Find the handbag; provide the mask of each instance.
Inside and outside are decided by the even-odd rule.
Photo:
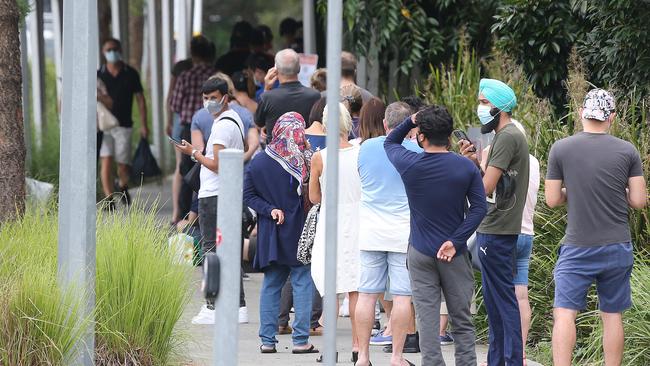
[[[298,243],[297,260],[306,265],[311,263],[312,251],[313,246],[316,233],[316,229],[319,217],[320,204],[315,204],[309,211]]]
[[[97,101],[97,109],[98,129],[101,131],[107,131],[119,125],[119,121],[117,119],[101,101]]]

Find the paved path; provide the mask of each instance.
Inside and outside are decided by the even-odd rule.
[[[262,279],[262,274],[250,274],[250,280],[244,283],[250,323],[240,325],[239,334],[238,364],[254,366],[307,365],[318,365],[315,361],[317,355],[291,355],[291,335],[279,335],[278,354],[260,354],[258,333],[259,323],[259,296]],[[212,341],[215,330],[213,326],[197,325],[191,325],[191,318],[197,314],[204,301],[199,293],[200,269],[196,269],[194,274],[195,288],[192,298],[177,326],[177,330],[183,334],[187,342],[180,354],[183,365],[202,366],[212,365]],[[157,199],[160,218],[169,221],[171,214],[171,181],[168,177],[160,183],[147,184],[140,189],[133,190],[133,196],[150,203]],[[337,325],[337,346],[339,353],[339,364],[351,364],[349,360],[351,355],[351,330],[349,318],[339,318]],[[382,353],[382,347],[371,347],[371,359],[374,365],[378,366],[389,365],[390,355]],[[453,346],[443,346],[442,350],[447,365],[453,366]],[[487,346],[477,345],[477,358],[479,363],[486,361]],[[311,342],[319,349],[323,350],[323,337],[312,337]],[[419,354],[407,354],[406,358],[419,366],[421,360]],[[539,364],[529,361],[528,366],[538,366]],[[381,324],[386,324],[383,318]]]

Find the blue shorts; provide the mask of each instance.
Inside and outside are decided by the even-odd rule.
[[[520,285],[527,286],[528,282],[530,258],[532,250],[533,240],[534,236],[525,234],[519,234],[516,249],[516,272],[513,281],[515,285]]]
[[[627,242],[594,247],[581,247],[570,245],[561,245],[559,253],[559,258],[554,271],[555,289],[555,296],[554,307],[576,310],[582,310],[586,308],[586,295],[591,286],[595,281],[599,302],[599,308],[602,312],[611,313],[620,313],[632,306],[630,280],[633,264],[633,257],[632,244]]]
[[[394,296],[411,296],[411,290],[409,273],[406,264],[407,254],[403,253],[379,251],[370,251],[360,250],[360,281],[358,291],[362,293],[380,294],[387,290],[387,282],[390,277],[390,293]]]

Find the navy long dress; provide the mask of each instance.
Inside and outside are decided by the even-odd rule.
[[[244,203],[258,213],[257,252],[252,265],[257,269],[262,270],[271,264],[276,264],[294,266],[303,265],[297,259],[297,253],[298,241],[303,229],[304,222],[303,199],[297,192],[299,181],[287,172],[273,159],[264,152],[257,155],[249,164],[245,173],[244,182]],[[285,218],[283,225],[277,225],[271,216],[271,211],[277,208],[284,212]]]

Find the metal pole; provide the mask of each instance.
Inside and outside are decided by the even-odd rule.
[[[117,39],[121,39],[120,15],[120,0],[111,0],[111,28],[112,37]]]
[[[217,255],[219,259],[221,268],[220,279],[220,291],[215,303],[215,320],[213,344],[213,357],[215,366],[230,366],[238,364],[238,315],[240,290],[241,236],[241,220],[243,189],[243,151],[236,149],[225,149],[219,152],[219,175],[228,178],[221,180],[218,204],[217,227],[222,235],[222,244],[217,238]]]
[[[303,31],[304,53],[309,54],[314,54],[316,49],[315,30],[314,7],[313,0],[303,0]]]
[[[22,90],[22,107],[24,130],[24,137],[26,153],[26,169],[29,170],[31,166],[31,151],[32,139],[30,118],[29,109],[29,77],[27,72],[28,68],[28,62],[27,49],[28,47],[26,33],[26,25],[24,22],[20,30],[20,40],[21,62]]]
[[[325,227],[325,292],[324,305],[325,339],[324,362],[329,366],[334,366],[336,362],[336,326],[338,307],[338,301],[336,291],[337,253],[337,236],[338,198],[339,134],[339,93],[341,73],[342,11],[342,0],[328,0],[327,11],[327,67],[328,71],[327,88],[328,125],[326,142],[328,147],[327,152],[326,199],[325,204],[326,208]]]
[[[29,13],[28,17],[30,58],[31,65],[32,97],[33,106],[32,110],[33,116],[35,141],[36,147],[40,149],[42,145],[43,127],[46,123],[44,103],[45,94],[44,91],[44,63],[43,40],[43,11],[42,2],[36,0],[33,4],[33,10]]]
[[[188,56],[188,41],[187,10],[187,2],[184,0],[176,0],[177,13],[176,11],[174,15],[176,22],[176,27],[175,31],[176,41],[176,60],[180,61],[186,59]]]
[[[172,0],[162,0],[161,13],[162,21],[161,27],[162,49],[162,70],[163,90],[166,94],[169,88],[171,77],[171,69],[172,57],[171,53],[173,34],[172,36],[171,18],[171,13]],[[164,108],[165,114],[165,122],[166,118],[167,108]]]
[[[192,32],[193,36],[202,34],[203,6],[203,0],[194,0],[193,9],[193,30]]]
[[[154,148],[153,152],[160,163],[164,166],[165,160],[163,145],[163,137],[164,129],[161,125],[161,109],[162,103],[161,94],[161,76],[159,70],[160,60],[160,56],[158,48],[158,39],[157,34],[158,30],[157,23],[157,0],[147,0],[147,17],[149,49],[148,55],[149,57],[150,83],[150,90],[153,140]]]
[[[59,278],[63,286],[79,292],[77,297],[85,302],[81,315],[89,321],[87,330],[76,346],[78,353],[69,364],[90,366],[94,364],[94,322],[92,316],[95,303],[96,203],[96,75],[98,31],[97,24],[97,2],[84,0],[66,0],[64,4],[63,41],[63,82],[60,157],[59,218],[58,251],[58,268]]]

